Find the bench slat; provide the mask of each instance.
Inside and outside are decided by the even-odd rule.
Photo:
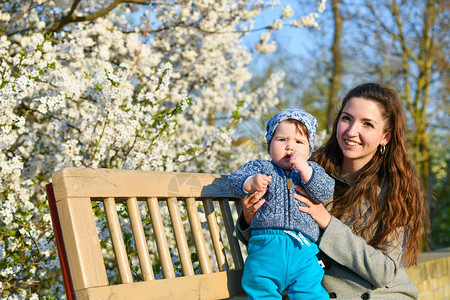
[[[115,199],[113,198],[105,198],[103,202],[104,202],[105,212],[107,217],[108,225],[113,246],[115,256],[116,256],[117,265],[122,283],[129,283],[133,282],[130,266],[128,261],[128,257],[125,246],[118,216],[116,208]]]
[[[181,219],[180,210],[179,212],[178,202],[177,198],[173,197],[167,200],[167,202],[171,219],[175,236],[178,252],[181,262],[183,270],[183,274],[186,276],[193,275],[195,274],[193,268],[190,251],[187,242],[187,240]]]
[[[59,180],[64,188],[64,194],[68,197],[149,197],[216,197],[220,194],[222,198],[232,197],[226,186],[226,180],[223,180],[221,175],[198,173],[164,172],[159,172],[128,170],[95,169],[87,168],[66,168],[54,173],[52,177]],[[57,201],[62,197],[58,197],[56,189],[55,188],[55,194]]]
[[[237,239],[234,235],[234,223],[230,207],[229,202],[224,201],[220,201],[220,205],[228,240],[230,244],[230,248],[233,259],[235,265],[235,269],[243,269],[244,264],[239,243]]]
[[[144,281],[151,280],[155,279],[153,271],[151,265],[151,261],[145,236],[140,213],[139,211],[137,199],[133,197],[127,200],[127,206],[130,219],[132,227],[133,235],[135,240],[136,246],[137,251],[142,274]]]
[[[164,278],[175,278],[175,274],[172,262],[166,235],[165,236],[164,227],[158,201],[158,199],[153,197],[147,199],[147,204],[149,208],[153,228],[154,236],[156,243],[162,270]]]
[[[203,274],[207,274],[212,273],[212,269],[203,232],[198,212],[197,204],[195,198],[186,198],[186,206],[193,236],[194,238],[196,248],[200,266]]]
[[[206,199],[208,200],[203,200],[203,202],[208,223],[215,252],[219,270],[222,271],[228,271],[229,269],[228,263],[225,256],[225,252],[220,233],[220,229],[218,225],[213,203],[211,199]]]

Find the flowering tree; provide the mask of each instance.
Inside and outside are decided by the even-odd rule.
[[[198,0],[149,5],[148,1],[26,1],[15,0],[0,3],[0,233],[0,292],[5,299],[62,298],[64,292],[59,275],[59,263],[56,253],[44,189],[54,171],[69,166],[139,169],[144,170],[226,172],[257,154],[253,151],[232,151],[231,145],[237,123],[250,118],[257,118],[278,102],[276,94],[282,83],[283,73],[274,74],[265,86],[251,92],[245,88],[252,75],[248,69],[252,53],[240,43],[247,32],[251,31],[254,19],[265,10],[279,3]],[[315,26],[316,13],[293,21],[294,11],[287,5],[279,18],[265,28],[255,48],[263,53],[273,51],[276,45],[269,41],[271,32],[282,28],[283,24],[291,26]],[[325,0],[318,3],[318,12],[322,12]]]

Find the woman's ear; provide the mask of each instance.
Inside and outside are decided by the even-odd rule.
[[[382,140],[380,144],[380,145],[384,146],[388,144],[391,138],[391,133],[390,131],[385,133],[384,134]]]

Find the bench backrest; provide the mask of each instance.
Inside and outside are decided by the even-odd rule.
[[[234,223],[240,208],[240,202],[229,194],[226,187],[226,176],[209,174],[157,172],[80,168],[67,168],[52,174],[52,189],[47,187],[47,194],[54,193],[58,217],[53,223],[61,228],[63,248],[67,254],[68,277],[76,299],[222,299],[244,294],[240,282],[242,277],[243,261],[240,244],[233,234]],[[108,223],[105,230],[101,229],[102,223]],[[119,270],[115,276],[111,269]],[[171,240],[177,243],[172,248]],[[101,222],[103,216],[108,222]]]

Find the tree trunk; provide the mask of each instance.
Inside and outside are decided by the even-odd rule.
[[[340,48],[340,42],[342,35],[342,27],[343,19],[340,13],[339,4],[340,0],[332,0],[332,6],[334,22],[334,26],[335,30],[333,43],[331,47],[332,57],[332,70],[328,94],[327,109],[327,124],[326,122],[327,133],[331,133],[334,119],[336,113],[336,109],[338,104],[338,97],[339,89],[341,85],[342,69],[342,60]]]

